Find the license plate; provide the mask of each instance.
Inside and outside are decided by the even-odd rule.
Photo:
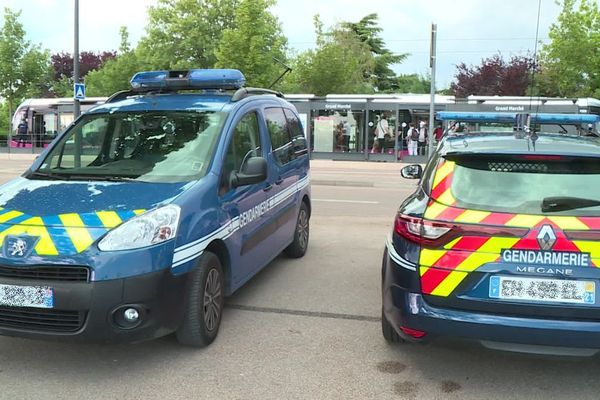
[[[591,281],[544,279],[517,277],[495,276],[490,278],[489,295],[490,299],[491,298],[540,302],[573,303],[584,304],[595,304],[595,283]]]
[[[52,287],[42,286],[21,286],[0,284],[0,305],[6,306],[17,307],[48,308],[53,308],[54,304],[54,293]]]

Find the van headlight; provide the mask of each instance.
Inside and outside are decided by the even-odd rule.
[[[147,212],[131,219],[110,231],[98,244],[98,248],[102,251],[128,250],[146,247],[172,239],[176,237],[180,214],[180,207],[176,205],[170,204]]]

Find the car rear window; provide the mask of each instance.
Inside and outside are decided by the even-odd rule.
[[[535,155],[537,156],[518,156],[463,158],[454,159],[455,164],[452,176],[451,191],[458,207],[479,210],[503,212],[535,214],[570,215],[600,215],[600,205],[582,207],[574,203],[571,209],[554,211],[542,210],[542,200],[552,198],[582,199],[600,201],[600,159]]]

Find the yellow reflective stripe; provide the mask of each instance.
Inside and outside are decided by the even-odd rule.
[[[544,216],[519,214],[515,216],[505,224],[506,226],[525,227],[529,228],[533,227],[543,220],[545,218]]]
[[[428,271],[430,267],[424,266],[420,266],[420,275],[421,277]]]
[[[440,250],[422,249],[420,254],[419,263],[421,265],[428,266],[432,266],[448,251],[444,250]]]
[[[490,253],[496,256],[500,255],[501,251],[504,249],[509,249],[513,247],[521,238],[512,238],[496,237],[492,237],[481,246],[477,251],[481,253]]]
[[[427,207],[424,217],[427,219],[436,219],[442,212],[448,208],[447,206],[436,202],[434,202],[434,203]]]
[[[432,188],[434,188],[445,178],[453,171],[455,166],[455,162],[451,161],[445,161],[443,165],[436,171],[436,173]]]
[[[573,241],[573,243],[581,252],[585,253],[589,253],[591,259],[595,259],[596,261],[600,261],[600,242],[590,241]]]
[[[468,273],[460,271],[452,271],[431,293],[431,295],[446,297],[449,296],[460,283],[468,274]]]
[[[78,214],[73,213],[71,214],[61,214],[59,217],[65,228],[67,234],[73,243],[74,246],[78,253],[88,248],[94,241],[84,224],[81,218]]]
[[[117,226],[121,224],[123,222],[122,221],[118,214],[114,211],[99,211],[101,212],[96,212],[96,214],[101,221],[104,227],[109,229]]]
[[[20,216],[24,215],[24,213],[17,211],[8,211],[7,213],[0,215],[0,223],[3,223],[11,220]]]
[[[462,237],[459,237],[448,243],[444,246],[444,249],[449,249],[453,248],[456,244],[456,243],[462,239]]]
[[[147,210],[143,209],[137,209],[133,211],[136,216],[141,214],[145,212]]]
[[[43,220],[39,217],[33,217],[17,225],[15,225],[3,231],[0,235],[0,242],[3,243],[4,239],[7,235],[14,235],[25,234],[39,237],[40,239],[35,246],[35,250],[38,255],[58,255],[58,252],[49,233],[44,225]]]
[[[547,217],[562,229],[565,230],[589,230],[589,227],[577,218],[576,217],[562,216]]]
[[[467,210],[459,215],[455,220],[455,222],[468,223],[479,223],[484,219],[492,213],[490,212],[481,211],[473,210]]]
[[[449,205],[451,205],[455,203],[455,199],[451,191],[451,188],[448,188],[443,194],[439,196],[437,200],[441,203]]]

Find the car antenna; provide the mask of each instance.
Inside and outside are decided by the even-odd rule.
[[[270,85],[269,85],[268,89],[270,89],[276,84],[288,73],[292,71],[292,68],[282,62],[276,58],[274,57],[272,57],[274,61],[281,65],[285,68],[284,72]]]

